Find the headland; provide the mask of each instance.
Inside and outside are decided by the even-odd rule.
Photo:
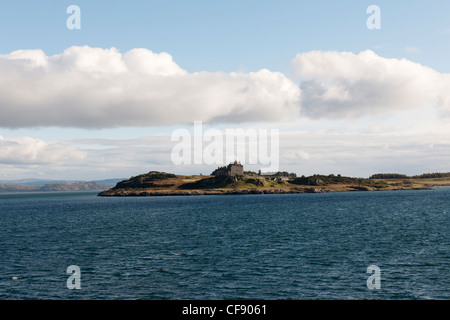
[[[431,174],[411,177],[393,174],[380,174],[367,178],[355,178],[338,175],[314,175],[297,177],[294,173],[280,172],[269,175],[263,175],[253,172],[244,172],[243,167],[235,163],[217,169],[210,175],[177,175],[170,173],[152,171],[120,182],[113,188],[100,192],[98,196],[163,196],[186,195],[221,195],[244,194],[277,194],[300,193],[320,193],[354,191],[410,190],[430,189],[439,186],[450,186],[450,174]]]

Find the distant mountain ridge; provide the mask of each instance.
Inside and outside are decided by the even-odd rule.
[[[53,180],[29,179],[23,179],[19,180],[14,180],[0,181],[0,193],[11,192],[41,192],[82,191],[98,191],[105,190],[113,186],[123,179],[110,179],[91,181],[75,181]]]
[[[7,180],[0,180],[0,184],[7,185],[16,185],[37,186],[44,186],[50,184],[59,184],[82,183],[94,183],[111,187],[115,186],[120,181],[124,180],[124,178],[116,178],[114,179],[94,180],[90,181],[74,180],[61,180],[39,179],[29,179]]]

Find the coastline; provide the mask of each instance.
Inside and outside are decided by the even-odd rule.
[[[376,179],[354,178],[331,175],[327,176],[293,177],[289,178],[277,177],[266,178],[254,175],[218,176],[186,176],[154,171],[119,182],[115,187],[100,192],[97,196],[106,197],[122,197],[175,196],[216,195],[279,194],[318,193],[345,192],[358,192],[400,190],[427,190],[437,187],[450,186],[450,177],[426,178]]]
[[[297,194],[320,193],[349,192],[360,192],[383,191],[412,190],[430,190],[435,187],[413,187],[409,188],[403,187],[377,189],[375,188],[355,186],[346,188],[333,188],[331,185],[326,188],[298,188],[284,189],[280,188],[270,189],[225,189],[203,190],[199,189],[195,190],[147,190],[143,189],[141,190],[137,189],[133,190],[106,190],[99,193],[98,196],[105,197],[134,197],[169,196],[187,196],[210,195],[247,195],[270,194]],[[442,188],[447,186],[438,186]]]

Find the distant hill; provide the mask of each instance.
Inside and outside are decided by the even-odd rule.
[[[96,182],[70,182],[68,183],[52,183],[46,184],[42,186],[36,185],[28,185],[0,184],[0,193],[11,192],[38,192],[61,191],[99,191],[104,190],[109,188],[110,186],[94,183]]]
[[[16,185],[20,186],[24,185],[29,186],[43,186],[47,184],[56,183],[67,183],[76,182],[74,181],[58,180],[54,180],[34,179],[21,179],[19,180],[0,180],[0,184],[7,185]]]
[[[99,180],[87,181],[59,180],[37,179],[30,179],[8,180],[0,180],[0,184],[7,185],[14,185],[35,186],[39,186],[41,187],[50,184],[60,184],[85,183],[94,183],[105,186],[112,187],[116,185],[116,184],[121,181],[126,179],[122,178],[116,178],[114,179],[109,179]]]
[[[5,192],[20,192],[35,191],[39,191],[39,188],[41,188],[37,186],[17,185],[10,185],[0,184],[0,193]]]
[[[108,188],[107,186],[98,184],[93,182],[78,182],[74,183],[65,183],[67,184],[61,183],[47,184],[47,185],[40,187],[40,191],[91,191],[104,190]]]
[[[125,178],[117,179],[119,178],[113,178],[115,179],[111,179],[97,180],[89,181],[87,182],[95,183],[101,185],[110,186],[108,187],[113,187],[119,182],[125,180]]]

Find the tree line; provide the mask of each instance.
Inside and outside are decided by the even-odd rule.
[[[427,173],[419,175],[412,176],[408,176],[403,174],[393,173],[380,173],[372,175],[369,179],[417,179],[438,178],[446,178],[450,177],[450,172],[446,172],[448,173]]]

